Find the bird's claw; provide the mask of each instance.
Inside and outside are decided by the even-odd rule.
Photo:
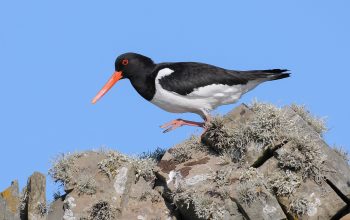
[[[176,129],[177,128],[182,126],[183,125],[184,125],[182,120],[181,119],[177,119],[160,126],[162,129],[166,129],[162,132],[165,133],[166,133]]]
[[[184,125],[192,126],[203,127],[205,126],[205,123],[199,122],[188,121],[186,120],[181,119],[177,119],[160,126],[162,129],[166,129],[162,132],[165,133],[166,133],[176,129]]]

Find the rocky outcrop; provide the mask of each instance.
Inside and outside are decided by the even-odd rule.
[[[350,212],[350,169],[346,156],[343,151],[329,147],[322,138],[325,127],[322,121],[312,116],[301,106],[294,105],[282,108],[262,103],[256,103],[250,106],[241,105],[223,117],[216,117],[202,137],[193,137],[165,151],[159,150],[136,157],[130,157],[113,150],[102,150],[68,154],[59,156],[49,172],[54,180],[63,184],[65,193],[61,195],[57,194],[47,210],[45,203],[45,178],[36,172],[29,180],[20,202],[18,198],[18,185],[14,199],[10,196],[0,196],[0,213],[7,213],[5,219],[15,219],[16,209],[18,202],[22,212],[21,219],[76,220],[129,219],[192,219],[197,220],[212,219],[340,219]]]
[[[19,192],[18,181],[16,180],[11,183],[11,186],[6,189],[2,192],[0,194],[0,220],[19,220],[19,213],[18,209],[19,205]]]

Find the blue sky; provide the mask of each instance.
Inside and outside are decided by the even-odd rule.
[[[208,63],[230,69],[243,69],[289,68],[293,73],[291,78],[263,84],[243,97],[240,102],[250,103],[254,98],[280,105],[293,103],[306,104],[315,115],[326,116],[330,130],[325,137],[330,145],[336,144],[350,149],[348,131],[350,106],[348,102],[350,76],[349,69],[350,45],[350,2],[345,0],[333,1],[320,0],[316,1],[233,1],[229,0],[223,1],[119,1],[17,1],[0,1],[0,91],[1,97],[0,120],[0,191],[9,185],[12,179],[19,179],[22,188],[28,176],[35,171],[47,173],[52,159],[61,152],[77,151],[105,146],[130,154],[135,154],[161,147],[166,148],[199,131],[194,128],[182,128],[167,134],[162,133],[159,125],[176,118],[200,120],[197,115],[168,113],[142,99],[134,90],[127,80],[120,81],[97,105],[92,105],[90,101],[114,71],[114,60],[117,55],[131,51],[147,55],[157,62],[174,61],[196,61]],[[231,105],[218,108],[217,113],[226,113],[236,105]],[[49,199],[56,187],[48,177]]]

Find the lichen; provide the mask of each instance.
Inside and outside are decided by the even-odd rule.
[[[285,170],[287,171],[274,172],[268,179],[268,185],[277,196],[288,196],[294,193],[301,183],[301,178],[297,175],[289,170]]]
[[[328,130],[324,119],[323,118],[319,118],[315,116],[312,115],[305,105],[302,105],[292,104],[290,107],[306,122],[321,136]]]
[[[77,186],[76,188],[78,192],[79,195],[85,194],[88,195],[92,195],[96,193],[97,188],[97,184],[93,177],[92,176],[88,174],[85,174],[80,176],[77,182]]]
[[[322,181],[322,177],[325,171],[324,164],[327,156],[323,154],[316,140],[307,135],[298,133],[300,134],[295,133],[295,136],[289,136],[288,148],[284,148],[276,157],[278,161],[279,166],[283,169],[288,169],[299,172],[303,180],[309,178],[314,179],[316,183],[320,184]]]
[[[41,202],[37,204],[36,209],[36,213],[42,217],[43,217],[48,213],[48,209],[46,205],[47,204],[45,204]]]
[[[272,148],[286,141],[286,134],[289,134],[291,129],[294,127],[290,121],[284,114],[284,112],[279,108],[271,104],[255,102],[249,106],[254,113],[250,119],[246,122],[242,123],[239,122],[231,125],[224,124],[224,119],[221,117],[215,117],[209,126],[207,131],[204,136],[205,142],[209,143],[211,148],[220,154],[229,156],[233,162],[243,162],[245,157],[248,145],[252,144],[260,150],[268,147]]]
[[[201,193],[194,191],[188,191],[180,193],[179,193],[174,196],[175,205],[177,203],[182,203],[184,207],[188,209],[193,208],[197,218],[202,219],[213,219],[218,220],[223,218],[225,211],[224,204],[220,204],[214,200],[212,196],[211,196],[207,193]]]
[[[159,162],[162,158],[166,151],[165,149],[158,147],[153,151],[144,152],[139,155],[138,156],[139,159],[152,159],[156,161],[157,162]]]
[[[194,136],[191,136],[189,139],[179,144],[178,144],[171,148],[171,150],[169,151],[172,156],[174,161],[177,163],[182,163],[187,161],[191,159],[192,157],[192,152],[199,150],[201,148],[201,144],[198,137]]]
[[[148,158],[142,159],[135,157],[137,158],[131,158],[130,161],[132,163],[135,168],[136,173],[136,177],[137,181],[140,177],[142,177],[148,182],[154,182],[154,181],[156,178],[154,172],[155,167],[156,165],[156,161],[152,158]]]
[[[91,220],[102,220],[117,219],[117,216],[119,212],[118,209],[117,209],[112,206],[106,201],[104,201],[100,200],[92,206],[88,212],[89,214],[87,218],[84,219]]]
[[[74,184],[72,182],[74,175],[78,172],[76,167],[75,164],[76,159],[82,156],[82,154],[80,153],[70,153],[66,154],[61,154],[56,157],[52,162],[53,166],[52,167],[49,171],[49,175],[53,178],[55,182],[59,182],[63,185],[69,184],[70,183]]]
[[[265,183],[266,185],[263,174],[259,173],[257,169],[250,167],[250,168],[246,170],[241,172],[241,174],[239,178],[239,184],[237,188],[237,191],[239,196],[239,200],[249,206],[250,205],[258,199],[262,200],[266,200]]]
[[[110,179],[113,179],[117,174],[118,169],[123,163],[131,161],[130,160],[130,158],[125,155],[120,153],[116,151],[109,151],[107,152],[106,153],[106,158],[101,161],[98,163],[98,167],[102,173],[106,174]]]
[[[348,163],[349,163],[350,157],[349,152],[344,148],[340,146],[334,146],[333,145],[332,150],[337,153],[337,155],[341,157],[342,159]]]
[[[231,178],[231,173],[233,172],[233,168],[229,166],[222,169],[216,171],[213,175],[213,181],[218,185],[216,186],[222,187],[226,185],[230,184]]]
[[[305,198],[299,198],[295,199],[290,203],[289,210],[290,211],[300,217],[301,216],[306,214],[307,213],[310,206],[310,202]]]

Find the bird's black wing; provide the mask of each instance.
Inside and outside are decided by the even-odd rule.
[[[156,75],[161,69],[168,68],[175,71],[169,75],[163,77],[158,80],[163,89],[177,93],[182,95],[186,95],[192,92],[197,88],[203,87],[209,85],[216,84],[229,85],[229,86],[241,84],[245,84],[250,80],[244,77],[240,77],[240,72],[228,70],[207,64],[191,62],[180,62],[176,63],[164,63],[158,64],[154,71]]]

